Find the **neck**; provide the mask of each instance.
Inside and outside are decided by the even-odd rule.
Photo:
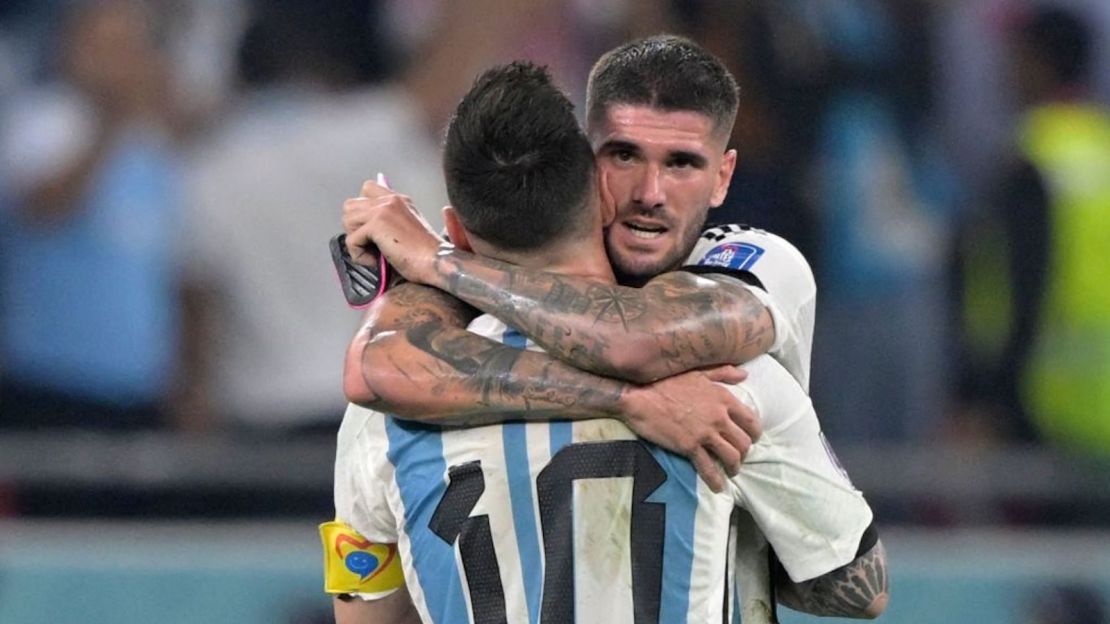
[[[598,235],[584,238],[574,237],[564,242],[558,243],[537,251],[513,252],[491,249],[480,249],[475,245],[475,253],[519,266],[540,271],[545,271],[567,276],[599,280],[608,283],[617,283],[605,252],[602,237]]]

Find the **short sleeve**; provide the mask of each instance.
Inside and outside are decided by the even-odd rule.
[[[731,491],[737,504],[750,512],[792,579],[799,582],[819,576],[851,562],[855,557],[862,537],[872,520],[872,511],[861,493],[854,487],[824,438],[809,398],[784,368],[770,357],[763,356],[749,363],[750,378],[733,390],[741,400],[752,406],[764,421],[764,434],[751,448],[738,474],[731,479]]]
[[[334,492],[336,518],[348,524],[368,539],[380,543],[396,543],[398,539],[395,517],[389,504],[390,476],[383,462],[387,444],[384,431],[384,415],[353,404],[348,406],[337,439]]]
[[[347,409],[337,439],[334,491],[336,521],[320,527],[325,547],[347,555],[341,564],[329,561],[330,550],[325,552],[325,578],[327,591],[334,593],[339,589],[365,600],[376,600],[387,597],[404,585],[398,542],[399,538],[393,513],[389,505],[388,490],[390,484],[387,475],[383,475],[385,451],[384,415],[352,404]],[[351,571],[357,572],[357,577],[349,579]],[[330,535],[335,535],[334,544],[329,542]],[[340,585],[345,578],[350,587]]]
[[[804,256],[788,241],[772,233],[740,225],[726,225],[705,230],[682,269],[707,276],[721,276],[738,280],[766,306],[775,323],[775,340],[769,353],[781,362],[807,393],[809,384],[816,296],[816,286],[812,271]]]

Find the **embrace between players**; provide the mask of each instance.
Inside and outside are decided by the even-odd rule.
[[[737,85],[720,62],[688,39],[660,36],[625,44],[602,57],[589,75],[586,134],[578,126],[570,103],[543,70],[522,62],[484,72],[460,103],[446,135],[444,170],[451,207],[443,211],[451,245],[432,231],[406,197],[369,181],[344,207],[344,226],[353,258],[375,264],[365,249],[373,243],[406,280],[375,300],[347,355],[343,388],[352,402],[339,432],[335,488],[336,521],[323,533],[339,623],[360,622],[775,622],[775,602],[818,615],[877,617],[888,598],[885,555],[866,502],[834,459],[807,394],[816,288],[809,267],[794,247],[772,234],[732,225],[703,231],[708,209],[724,201],[737,153],[726,148],[737,105]],[[364,545],[350,584],[341,581],[346,543]]]

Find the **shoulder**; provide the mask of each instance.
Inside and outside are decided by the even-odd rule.
[[[743,281],[779,296],[807,300],[815,296],[816,286],[811,267],[799,250],[787,240],[773,233],[743,225],[722,225],[705,230],[685,263],[684,270],[701,274],[716,273],[735,276]]]
[[[736,270],[752,270],[758,264],[765,264],[771,260],[778,262],[784,261],[808,268],[808,263],[795,246],[785,239],[773,233],[743,225],[730,224],[708,228],[702,234],[686,262],[687,265],[714,266]]]

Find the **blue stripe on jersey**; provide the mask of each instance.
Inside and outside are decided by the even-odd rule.
[[[503,443],[515,532],[525,588],[530,622],[534,624],[538,621],[542,591],[542,560],[535,516],[525,422],[503,424]],[[525,349],[527,340],[516,329],[508,329],[502,336],[502,343],[515,348]]]
[[[698,500],[698,476],[691,463],[665,450],[649,445],[654,456],[665,469],[669,479],[646,500],[666,503],[666,539],[664,544],[663,571],[660,622],[681,622],[687,619],[693,562],[695,520]]]
[[[573,442],[573,430],[571,421],[553,421],[549,423],[550,439],[549,443],[550,453],[553,456],[564,447]],[[507,345],[522,349],[526,348],[527,344],[527,339],[516,329],[510,328],[503,334],[503,342]]]
[[[731,592],[732,590],[732,605],[733,615],[731,619],[732,624],[742,624],[739,592],[737,590],[734,583]]]
[[[529,619],[533,624],[538,620],[542,587],[542,564],[532,494],[532,487],[527,448],[525,423],[508,423],[503,426],[503,443],[514,526],[528,605]]]
[[[573,439],[573,434],[572,423],[569,421],[554,421],[550,423],[550,453],[553,456],[564,447],[572,443]]]
[[[527,340],[519,331],[514,328],[508,328],[504,333],[502,337],[502,342],[506,345],[519,349],[525,349],[527,345]]]
[[[386,417],[386,430],[389,443],[387,457],[395,467],[395,478],[404,507],[405,529],[411,540],[412,560],[432,618],[438,623],[469,623],[469,613],[459,572],[457,568],[454,545],[446,543],[428,528],[438,503],[443,497],[446,487],[447,466],[443,456],[442,435],[438,430],[403,424],[390,417]]]

